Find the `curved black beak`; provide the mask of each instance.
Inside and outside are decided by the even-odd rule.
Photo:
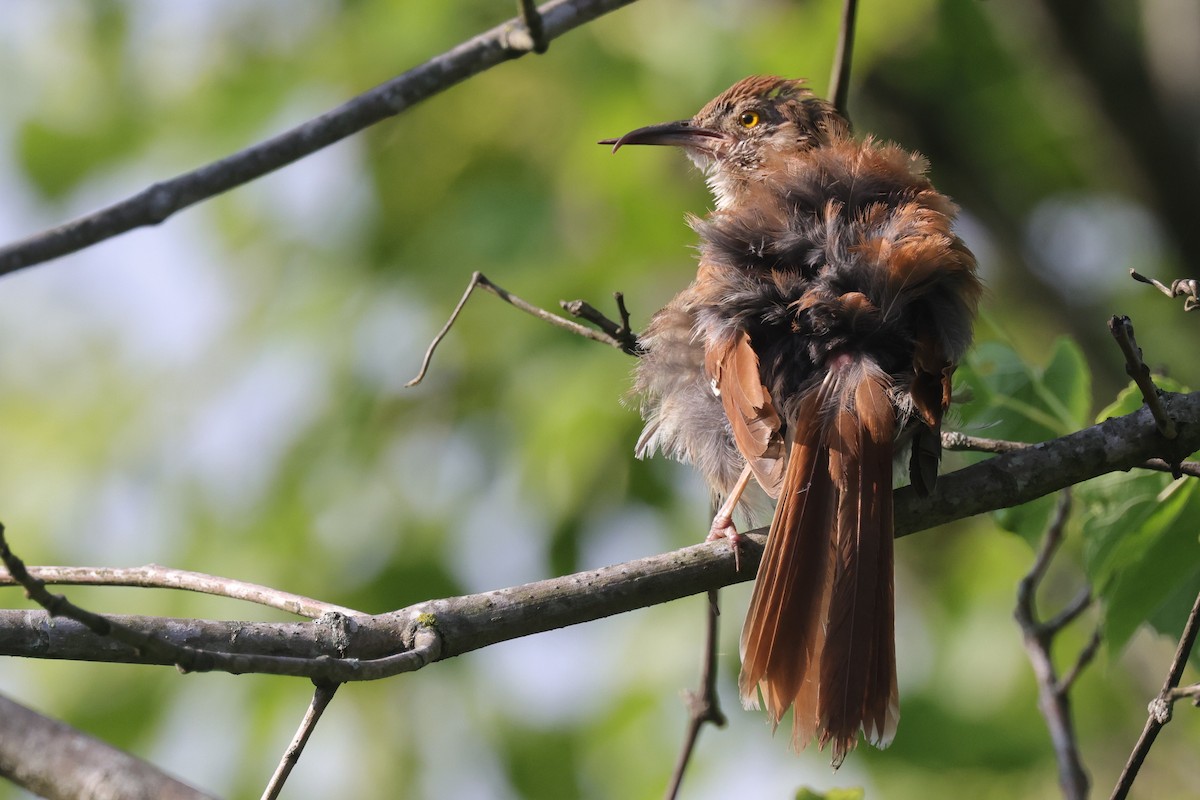
[[[626,145],[661,145],[687,147],[709,152],[715,152],[727,137],[721,132],[696,126],[689,119],[648,126],[636,129],[616,139],[600,140],[599,144],[612,145],[612,153]]]

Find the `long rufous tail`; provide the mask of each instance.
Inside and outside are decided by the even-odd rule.
[[[759,692],[772,725],[777,725],[788,708],[794,706],[793,745],[800,750],[815,738],[822,749],[830,742],[835,768],[856,744],[860,728],[871,743],[885,747],[894,735],[898,717],[894,627],[892,468],[896,413],[889,394],[890,378],[869,359],[839,355],[822,382],[803,395],[790,424],[787,466],[741,639],[742,669],[739,684],[743,704],[757,708]]]

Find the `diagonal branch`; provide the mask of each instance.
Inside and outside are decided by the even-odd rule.
[[[270,780],[262,796],[262,800],[277,800],[285,784],[321,717],[336,693],[339,684],[318,683],[315,688],[314,695],[297,731]]]
[[[1109,321],[1109,327],[1112,335],[1125,356],[1127,373],[1137,385],[1153,415],[1160,434],[1166,439],[1174,439],[1176,435],[1174,423],[1163,407],[1159,397],[1160,391],[1153,381],[1149,368],[1144,362],[1141,349],[1136,344],[1132,322],[1128,316],[1112,316]]]
[[[65,724],[42,715],[0,695],[0,775],[41,797],[57,800],[72,800],[83,797],[159,798],[163,800],[204,800],[213,796],[192,788],[167,775],[152,765]]]
[[[492,592],[428,601],[390,613],[346,618],[335,615],[305,623],[256,623],[113,616],[106,618],[131,629],[170,641],[221,654],[220,670],[292,675],[337,682],[378,679],[508,640],[647,607],[751,579],[760,560],[763,536],[748,536],[741,553],[743,570],[735,570],[733,551],[720,543],[703,544],[635,561]],[[998,456],[941,477],[930,497],[920,497],[909,487],[895,492],[896,531],[901,536],[1003,507],[1017,505],[1105,473],[1133,468],[1152,456],[1164,445],[1146,408],[1109,420],[1061,438]],[[50,620],[43,611],[0,611],[0,655],[170,665],[174,659],[89,634],[82,625],[68,620]],[[1200,394],[1163,394],[1163,402],[1178,426],[1177,446],[1200,450]]]
[[[1172,705],[1181,696],[1177,689],[1200,629],[1200,593],[1198,595],[1185,625],[1161,692],[1149,705],[1149,715],[1142,732],[1119,777],[1110,800],[1125,800],[1140,768],[1163,726],[1170,721]]]
[[[534,31],[519,19],[510,20],[416,67],[291,130],[219,160],[151,186],[105,208],[0,248],[0,276],[71,253],[136,228],[159,224],[177,212],[299,160],[379,122],[408,110],[411,106],[503,62],[520,57],[575,28],[635,0],[551,0],[533,14],[540,22],[540,31]]]

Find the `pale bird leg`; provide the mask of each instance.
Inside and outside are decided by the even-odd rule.
[[[714,516],[710,531],[705,541],[709,542],[719,539],[728,539],[733,550],[735,561],[735,571],[740,571],[740,546],[742,538],[735,526],[732,518],[733,512],[747,487],[752,474],[751,466],[747,464],[743,469],[737,481]]]

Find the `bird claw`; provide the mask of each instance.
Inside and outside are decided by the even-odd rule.
[[[721,539],[728,539],[734,555],[735,571],[740,572],[741,565],[740,552],[742,542],[744,538],[737,530],[730,516],[718,514],[714,519],[709,533],[706,538],[705,542],[711,542]]]

